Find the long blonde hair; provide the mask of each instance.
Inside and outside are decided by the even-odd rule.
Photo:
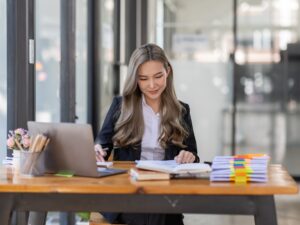
[[[129,61],[127,77],[126,79],[122,96],[123,96],[121,111],[115,127],[115,134],[113,138],[114,145],[118,147],[132,146],[135,147],[141,142],[144,131],[144,124],[142,106],[142,93],[138,86],[138,80],[137,71],[140,65],[148,61],[154,60],[161,62],[166,70],[170,70],[167,80],[167,84],[165,89],[161,95],[160,111],[161,119],[161,132],[159,139],[160,144],[163,148],[167,148],[167,143],[170,142],[181,147],[187,147],[183,144],[183,140],[188,136],[188,132],[182,120],[182,115],[185,109],[184,108],[177,99],[174,88],[173,81],[173,70],[163,50],[158,46],[154,44],[146,44],[136,49],[133,53]]]

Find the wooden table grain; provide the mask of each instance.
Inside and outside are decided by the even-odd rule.
[[[277,221],[275,208],[274,195],[285,194],[294,194],[298,193],[298,185],[281,165],[271,165],[269,169],[269,180],[265,183],[251,183],[239,184],[227,182],[211,182],[207,179],[177,179],[166,181],[146,181],[138,182],[131,179],[128,174],[122,174],[106,177],[99,178],[73,177],[68,178],[49,175],[38,177],[22,177],[12,168],[8,166],[1,166],[0,171],[0,225],[8,224],[10,214],[13,210],[34,211],[88,211],[133,212],[172,213],[199,213],[232,214],[254,215],[255,224],[260,225],[271,224],[276,225]],[[135,164],[128,162],[114,162],[114,167],[119,168],[128,169]]]

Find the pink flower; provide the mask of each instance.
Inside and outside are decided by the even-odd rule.
[[[15,142],[13,137],[9,137],[7,140],[7,146],[11,149],[13,149],[15,145]]]
[[[26,133],[24,129],[22,128],[18,128],[13,132],[16,134],[18,134],[22,136]]]
[[[7,142],[7,145],[9,149],[18,149],[16,150],[24,149],[28,149],[30,146],[30,136],[28,133],[28,131],[22,128],[17,128],[17,129],[9,131]],[[17,144],[18,143],[20,144]]]

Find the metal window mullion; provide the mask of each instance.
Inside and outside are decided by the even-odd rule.
[[[125,61],[127,65],[129,62],[130,57],[132,53],[137,46],[137,34],[136,36],[137,30],[136,24],[137,16],[136,14],[137,10],[137,0],[132,0],[128,1],[125,1],[125,36],[126,34],[125,41]]]
[[[15,128],[20,127],[27,128],[27,120],[34,120],[35,116],[35,108],[34,91],[35,87],[34,72],[34,64],[29,64],[29,38],[34,39],[34,0],[14,1],[7,0],[7,75],[7,130],[15,129]]]
[[[122,42],[121,21],[122,23],[121,16],[121,2],[118,0],[114,0],[114,16],[113,20],[114,26],[113,24],[114,42],[114,56],[113,75],[113,93],[115,96],[120,94],[120,69],[121,65],[125,62],[122,60],[121,51],[121,46],[123,46]]]
[[[35,98],[35,87],[36,89],[35,80],[35,57],[36,53],[35,36],[35,0],[28,0],[28,17],[27,24],[28,34],[27,45],[29,49],[29,42],[33,43],[32,44],[31,49],[28,50],[27,54],[28,60],[27,58],[28,66],[28,71],[29,75],[27,81],[28,86],[27,86],[29,91],[27,91],[27,100],[28,98],[30,102],[30,106],[28,109],[28,113],[29,115],[28,120],[35,120],[35,112],[36,108],[35,103],[36,103]],[[29,54],[32,49],[31,56]],[[29,57],[31,57],[31,63]]]
[[[88,64],[88,80],[87,99],[88,123],[92,125],[93,129],[94,137],[98,130],[98,125],[97,127],[98,122],[97,115],[98,115],[97,106],[99,103],[97,97],[97,89],[98,85],[96,81],[97,73],[97,54],[98,50],[97,47],[96,28],[99,24],[96,18],[98,8],[98,4],[97,0],[88,0],[88,11],[87,15],[88,27],[88,44],[87,42],[88,50],[88,54],[87,52],[88,58],[87,62]]]
[[[146,44],[148,40],[148,0],[137,0],[137,39],[136,44],[137,42],[137,47],[143,44]]]
[[[76,21],[75,19],[76,11],[75,13],[76,2],[73,0],[66,1],[61,1],[61,16],[60,14],[61,22],[61,49],[60,86],[60,101],[61,122],[75,122],[76,117],[75,112],[75,107],[76,95],[75,88],[76,82],[75,53],[75,34],[75,25]]]
[[[136,24],[135,22],[136,30],[136,46],[140,46],[142,41],[141,42],[142,30],[142,9],[141,11],[142,5],[142,0],[136,0]]]

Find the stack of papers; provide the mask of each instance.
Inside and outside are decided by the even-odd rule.
[[[237,183],[256,182],[267,182],[268,178],[268,168],[269,156],[265,154],[244,154],[246,155],[224,156],[216,156],[213,161],[212,166],[212,171],[210,175],[210,181],[233,181]]]

